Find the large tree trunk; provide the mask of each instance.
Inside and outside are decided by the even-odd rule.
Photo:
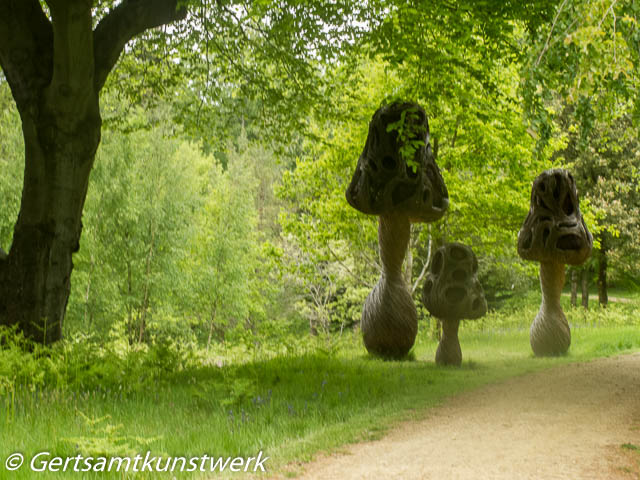
[[[25,173],[21,207],[14,231],[13,242],[7,258],[0,269],[0,323],[15,325],[29,338],[42,343],[50,343],[61,338],[62,324],[70,291],[70,279],[73,266],[72,255],[79,247],[79,240],[82,227],[81,218],[89,178],[100,136],[100,119],[96,94],[88,102],[87,108],[80,112],[71,124],[54,99],[44,102],[36,112],[21,112],[25,144]]]
[[[17,74],[9,69],[8,76],[20,112],[25,146],[25,170],[21,205],[10,251],[0,270],[0,324],[16,325],[29,338],[42,343],[50,343],[61,338],[63,320],[70,291],[70,279],[72,268],[72,253],[78,250],[81,230],[81,217],[90,173],[99,141],[101,123],[97,94],[94,90],[93,73],[93,48],[90,9],[81,3],[75,4],[56,5],[52,12],[56,21],[53,26],[53,49],[61,54],[52,58],[53,64],[48,83],[38,76],[30,91],[24,92],[11,76]],[[28,98],[22,99],[19,93],[25,93]]]
[[[78,250],[82,226],[81,219],[90,173],[100,139],[101,122],[98,95],[127,41],[144,30],[184,17],[186,9],[176,10],[177,0],[142,0],[122,2],[108,12],[93,31],[92,1],[47,0],[51,20],[45,15],[40,0],[0,0],[0,64],[10,87],[21,117],[25,146],[25,172],[20,212],[14,231],[12,246],[7,256],[0,254],[0,325],[15,325],[29,338],[41,343],[52,343],[61,337],[63,320],[69,295],[73,253]]]
[[[598,290],[599,302],[601,306],[606,307],[608,303],[607,282],[607,250],[608,246],[606,242],[606,235],[602,234],[600,240],[600,248],[598,258]]]

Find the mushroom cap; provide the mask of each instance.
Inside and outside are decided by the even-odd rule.
[[[423,302],[428,311],[434,316],[444,320],[476,319],[483,316],[487,310],[487,305],[482,287],[477,279],[478,263],[477,259],[470,246],[454,242],[445,244],[437,250],[432,259],[424,285],[422,295]]]
[[[544,262],[556,262],[573,265],[581,265],[590,255],[593,243],[592,236],[585,223],[579,208],[579,202],[574,177],[565,169],[553,169],[542,172],[533,182],[531,197],[530,209],[518,235],[518,254],[522,259]]]
[[[389,213],[406,213],[412,222],[432,222],[442,217],[448,207],[449,202],[447,189],[436,162],[430,143],[428,122],[425,111],[416,103],[393,103],[382,107],[375,112],[370,122],[368,136],[362,153],[359,158],[352,180],[346,192],[347,201],[354,208],[363,213],[377,215]],[[407,163],[406,158],[417,145],[412,157],[417,167],[415,171]],[[399,135],[397,125],[404,118],[402,125],[403,135]]]

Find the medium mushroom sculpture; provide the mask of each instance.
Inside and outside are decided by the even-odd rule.
[[[370,353],[385,357],[402,358],[411,350],[417,334],[417,313],[413,300],[402,275],[402,265],[409,242],[411,222],[432,222],[442,217],[448,207],[448,193],[431,149],[427,117],[423,109],[415,103],[393,103],[378,109],[372,118],[363,152],[360,156],[351,182],[346,192],[346,199],[352,207],[365,214],[377,215],[379,222],[378,235],[382,272],[379,280],[365,300],[361,321],[361,327],[365,346]]]
[[[561,294],[565,279],[565,264],[580,265],[589,257],[592,247],[592,236],[587,228],[580,211],[575,182],[568,170],[554,169],[545,171],[534,180],[532,188],[530,209],[518,235],[518,253],[522,259],[540,261],[540,282],[542,293],[541,307],[530,328],[530,344],[536,356],[552,356],[566,353],[571,343],[570,328],[560,303]]]
[[[436,353],[435,362],[440,365],[447,365],[460,366],[462,362],[462,355],[458,336],[459,324],[461,319],[476,319],[482,317],[487,312],[487,305],[482,288],[477,278],[478,263],[475,255],[469,246],[459,243],[448,243],[439,248],[432,259],[424,285],[422,295],[424,305],[431,314],[441,320],[443,328],[442,335]]]

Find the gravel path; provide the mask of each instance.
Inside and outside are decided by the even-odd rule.
[[[640,451],[621,446],[640,446],[640,353],[579,364],[572,364],[516,378],[455,397],[444,406],[434,409],[427,419],[418,422],[402,424],[381,440],[348,446],[345,453],[323,457],[307,465],[301,479],[471,479],[475,480],[494,479],[575,479],[640,479]]]

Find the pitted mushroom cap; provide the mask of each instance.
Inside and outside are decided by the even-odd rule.
[[[586,226],[579,208],[579,204],[574,177],[566,170],[560,169],[546,170],[534,180],[532,188],[530,210],[523,224],[518,236],[518,253],[522,259],[546,262],[551,261],[574,265],[582,264],[588,257],[591,251],[593,242],[592,236]]]
[[[448,320],[475,319],[483,316],[487,310],[487,305],[482,287],[477,278],[478,263],[475,255],[469,246],[459,243],[448,243],[438,249],[432,259],[424,285],[422,295],[423,302],[428,311],[436,317]]]
[[[412,103],[393,103],[377,110],[370,121],[368,135],[363,152],[360,156],[351,182],[346,192],[346,198],[350,205],[363,213],[377,215],[394,212],[407,214],[411,222],[432,222],[442,217],[448,207],[449,202],[447,189],[435,160],[430,143],[428,122],[425,112],[419,105]],[[422,145],[414,152],[413,159],[417,166],[416,172],[408,165],[401,151],[408,143],[416,140],[422,140]],[[387,132],[389,125],[399,121],[405,111],[404,131],[409,133],[408,138],[399,141],[397,128]]]

